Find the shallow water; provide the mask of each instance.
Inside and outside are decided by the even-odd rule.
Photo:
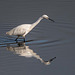
[[[75,13],[75,1],[73,0],[69,1],[71,0],[52,0],[53,1],[48,0],[44,1],[42,0],[34,1],[36,0],[29,1],[31,0],[9,0],[5,1],[4,0],[0,1],[0,75],[26,75],[24,74],[31,75],[49,75],[47,74],[55,75],[53,74],[60,75],[74,75],[75,73],[75,59],[74,61],[75,53]],[[9,36],[5,34],[8,31],[14,27],[24,23],[32,23],[36,21],[42,14],[46,14],[52,18],[54,21],[55,19],[55,23],[52,22],[44,19],[26,36],[26,43],[22,42],[23,41],[22,37],[17,44],[14,40],[17,37],[15,36]],[[55,57],[56,57],[56,59],[52,61],[50,65],[46,65],[38,59],[39,56],[42,60],[47,61],[52,58]],[[20,47],[19,43],[21,43],[21,44],[24,43],[25,47],[22,45]],[[30,55],[26,56],[26,54],[27,50],[30,52],[27,53]],[[25,48],[23,51],[23,46],[24,48],[26,47],[27,49],[26,51]],[[36,56],[32,56],[32,54],[38,55]]]

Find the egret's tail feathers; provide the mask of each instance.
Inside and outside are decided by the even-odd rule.
[[[13,35],[9,32],[6,32],[7,35]]]
[[[10,33],[6,32],[7,35]]]
[[[44,61],[45,66],[46,65],[48,65],[57,57],[55,57],[53,58],[48,61]]]

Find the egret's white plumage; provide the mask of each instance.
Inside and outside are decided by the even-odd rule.
[[[17,40],[21,35],[24,39],[25,38],[25,34],[26,35],[38,24],[41,20],[45,18],[46,19],[48,19],[54,22],[52,19],[51,19],[46,15],[42,15],[37,21],[31,24],[23,24],[16,27],[5,33],[9,35],[15,35],[19,37],[16,38],[16,42]],[[24,41],[25,41],[26,40],[24,40]]]

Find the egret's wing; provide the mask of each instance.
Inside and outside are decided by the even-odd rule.
[[[14,35],[15,28],[14,28],[9,31],[5,33],[8,35]]]
[[[20,35],[20,36],[25,34],[26,35],[28,33],[31,26],[31,24],[23,24],[21,25],[20,25],[7,32],[6,33],[6,34],[11,35]]]
[[[23,27],[19,26],[15,28],[13,32],[13,35],[22,35],[26,33],[26,29]]]

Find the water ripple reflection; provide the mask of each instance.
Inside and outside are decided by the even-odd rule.
[[[50,46],[48,47],[54,46],[61,45],[59,44],[69,43],[75,41],[75,39],[73,38],[69,38],[71,39],[60,39],[50,40],[46,40],[42,39],[44,40],[40,39],[28,40],[25,42],[27,45],[36,45],[40,47],[46,47]],[[6,47],[8,43],[9,44],[17,44],[15,40],[14,42],[14,38],[2,37],[0,37],[0,47]],[[19,39],[19,42],[22,42],[23,40],[24,39]]]
[[[15,54],[19,54],[17,55],[22,56],[28,58],[29,58],[33,57],[40,60],[40,61],[46,65],[48,65],[52,62],[50,61],[53,61],[56,57],[53,58],[48,61],[44,61],[38,54],[37,56],[37,52],[36,54],[31,48],[30,50],[29,46],[27,46],[26,47],[25,42],[21,42],[17,43],[19,45],[17,46],[12,46],[9,44],[7,44],[7,50],[8,50],[14,53]]]

